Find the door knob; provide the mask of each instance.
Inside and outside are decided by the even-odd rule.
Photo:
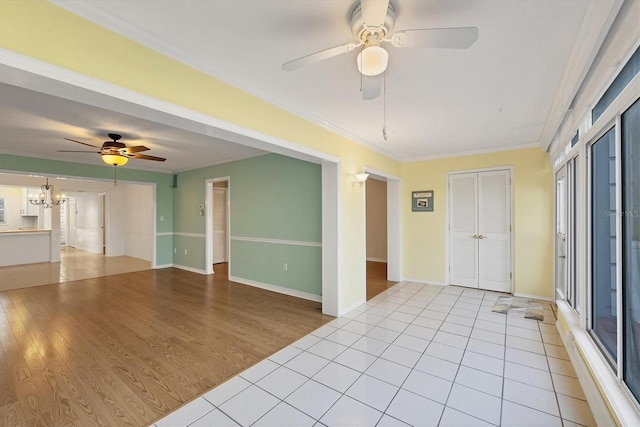
[[[480,239],[484,239],[487,237],[483,235],[479,235],[478,238]]]
[[[471,235],[470,237],[476,239],[479,237],[477,234],[473,234],[475,235]]]

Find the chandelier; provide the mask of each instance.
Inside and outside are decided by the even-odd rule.
[[[65,201],[65,195],[57,194],[55,197],[53,196],[54,186],[48,183],[48,178],[46,178],[46,184],[41,185],[41,191],[38,195],[29,194],[29,202],[34,205],[42,206],[45,208],[51,208],[55,206],[63,204]]]

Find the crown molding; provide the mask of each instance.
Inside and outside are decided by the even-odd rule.
[[[513,146],[497,147],[489,149],[475,150],[470,151],[449,153],[438,155],[409,158],[402,159],[402,163],[410,163],[422,161],[461,157],[475,155],[487,154],[533,148],[541,148],[540,143],[532,143],[523,145]]]
[[[346,130],[321,118],[300,106],[284,99],[277,95],[258,88],[236,77],[231,73],[217,66],[207,63],[164,41],[159,39],[127,22],[117,18],[98,6],[99,2],[70,2],[62,0],[48,0],[53,4],[97,24],[138,43],[200,71],[210,76],[267,102],[290,113],[317,125],[398,162],[402,161],[401,157]]]

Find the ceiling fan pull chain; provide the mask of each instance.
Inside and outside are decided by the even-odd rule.
[[[360,92],[362,93],[364,90],[364,75],[361,71],[360,73]],[[361,51],[361,53],[363,49],[364,51],[364,45],[363,48]]]
[[[383,73],[383,123],[382,132],[383,138],[386,142],[387,140],[386,119],[386,73],[387,72]]]
[[[117,165],[114,165],[114,187],[117,186]]]

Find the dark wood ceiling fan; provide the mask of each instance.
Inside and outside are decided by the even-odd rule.
[[[123,143],[119,141],[123,136],[113,133],[109,133],[108,136],[112,141],[105,141],[102,146],[98,146],[68,138],[63,139],[80,144],[97,149],[99,151],[73,150],[58,150],[58,152],[92,153],[101,155],[102,159],[106,164],[116,166],[122,166],[127,163],[129,158],[164,162],[167,159],[138,153],[149,150],[149,148],[141,145],[128,147]]]

